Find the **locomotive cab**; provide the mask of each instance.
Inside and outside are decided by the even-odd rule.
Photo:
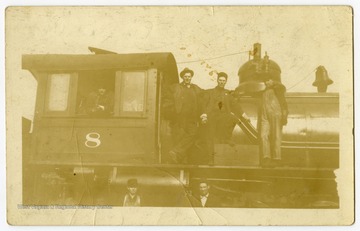
[[[106,52],[93,55],[23,55],[22,68],[30,71],[38,82],[35,111],[31,134],[23,133],[23,204],[68,204],[97,205],[101,204],[122,205],[120,197],[125,193],[127,178],[137,177],[142,185],[142,192],[148,192],[149,198],[155,198],[163,188],[170,196],[182,191],[181,184],[177,178],[169,177],[169,173],[155,167],[161,163],[161,145],[160,138],[161,122],[160,109],[162,89],[178,82],[178,70],[172,53],[118,54]],[[163,199],[157,201],[150,199],[141,205],[164,206],[175,203],[173,198]],[[28,131],[29,124],[27,120],[23,120],[23,128]],[[93,105],[100,105],[100,113],[94,112]],[[173,170],[171,174],[179,174],[178,170]]]
[[[71,55],[23,55],[23,68],[31,71],[38,83],[38,88],[33,128],[36,134],[32,141],[33,162],[40,163],[99,163],[103,162],[120,163],[159,163],[158,131],[159,117],[158,111],[159,105],[159,94],[162,80],[165,84],[171,84],[178,81],[177,69],[174,58],[171,53],[155,53],[153,54],[121,54]],[[106,107],[99,110],[103,113],[95,113],[91,110],[95,103]],[[99,90],[105,92],[100,95]]]

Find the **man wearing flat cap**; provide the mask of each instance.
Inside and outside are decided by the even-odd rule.
[[[247,116],[242,110],[239,104],[237,104],[230,90],[224,89],[227,82],[228,76],[225,72],[219,72],[217,78],[217,85],[215,88],[207,90],[205,93],[205,97],[204,110],[201,116],[202,123],[205,124],[205,128],[207,132],[203,133],[208,137],[206,139],[208,144],[209,164],[213,164],[214,158],[214,143],[227,143],[230,141],[233,129],[237,121],[236,116],[234,115],[243,116],[246,120],[250,120]]]
[[[183,163],[187,156],[189,150],[195,142],[196,136],[198,129],[198,125],[200,117],[200,106],[201,108],[200,95],[203,90],[196,85],[191,83],[194,73],[192,69],[186,68],[180,72],[180,77],[184,80],[180,83],[175,85],[171,92],[172,96],[173,103],[175,111],[174,116],[173,136],[174,140],[172,149],[170,150],[169,155],[171,159],[171,163]]]
[[[127,188],[128,192],[125,196],[124,198],[123,205],[125,207],[134,207],[141,206],[141,199],[137,192],[138,190],[138,184],[137,179],[133,178],[134,179],[129,179],[127,183]]]

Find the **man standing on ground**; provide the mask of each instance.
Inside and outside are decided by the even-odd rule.
[[[199,183],[199,195],[190,197],[190,200],[192,207],[221,207],[219,198],[212,193],[210,191],[210,186],[208,181],[206,180],[201,180]]]
[[[124,198],[123,205],[125,207],[136,207],[141,206],[141,199],[137,192],[138,190],[138,184],[137,179],[133,178],[135,179],[129,179],[127,183],[127,189],[128,191]]]

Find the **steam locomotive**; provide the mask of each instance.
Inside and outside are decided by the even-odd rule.
[[[199,181],[205,177],[210,183],[212,192],[221,198],[221,207],[252,208],[339,208],[339,201],[334,171],[339,167],[339,130],[337,126],[339,117],[339,93],[316,92],[312,93],[286,93],[289,111],[288,125],[283,128],[282,155],[285,163],[283,167],[271,168],[262,168],[259,163],[258,133],[255,127],[257,115],[257,99],[247,94],[236,97],[238,102],[251,119],[251,123],[239,117],[238,124],[233,131],[231,144],[215,144],[215,154],[214,165],[209,165],[195,159],[202,154],[194,147],[189,155],[189,164],[168,164],[168,152],[172,146],[171,129],[171,120],[166,116],[162,106],[164,92],[170,86],[179,82],[178,71],[174,56],[170,53],[119,54],[95,48],[89,48],[96,54],[80,55],[64,55],[52,54],[22,55],[22,68],[31,72],[38,84],[37,89],[35,112],[33,122],[23,117],[23,204],[38,205],[107,205],[120,206],[126,189],[126,183],[129,178],[138,178],[140,192],[143,198],[142,206],[180,207],[189,205],[186,199],[187,195],[196,193]],[[269,75],[273,78],[280,78],[280,66],[267,56],[261,58],[261,44],[254,44],[254,57],[239,68],[239,86],[235,91],[256,91],[262,87],[258,80],[259,76]],[[114,107],[111,115],[104,117],[91,117],[80,108],[86,97],[100,85],[113,93]],[[137,108],[129,106],[135,99]],[[329,84],[329,80],[325,80],[325,85]],[[321,85],[318,80],[315,85]]]

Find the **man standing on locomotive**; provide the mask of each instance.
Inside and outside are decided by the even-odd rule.
[[[191,83],[194,74],[193,70],[186,68],[180,72],[180,77],[184,80],[180,83],[175,85],[171,93],[175,111],[174,116],[176,118],[173,118],[175,123],[173,128],[173,132],[174,144],[172,148],[169,153],[172,163],[181,163],[185,160],[188,151],[192,146],[195,142],[198,129],[198,125],[200,112],[200,95],[203,90],[196,85]]]
[[[207,144],[208,144],[209,164],[214,164],[214,143],[228,143],[231,139],[232,132],[236,123],[238,120],[236,116],[238,115],[243,117],[247,120],[249,120],[248,116],[243,111],[240,105],[236,104],[235,100],[230,90],[224,89],[227,82],[228,76],[225,72],[219,72],[217,78],[217,85],[215,88],[207,90],[205,94],[205,102],[204,111],[202,115],[201,114],[202,123],[205,124],[205,130],[204,135],[206,136]]]
[[[264,81],[266,86],[265,90],[261,93],[261,101],[259,110],[258,123],[260,130],[260,152],[262,155],[262,161],[261,163],[263,167],[273,167],[280,164],[281,160],[281,151],[282,131],[282,127],[287,124],[288,109],[287,104],[285,97],[286,88],[280,83],[269,78]]]

